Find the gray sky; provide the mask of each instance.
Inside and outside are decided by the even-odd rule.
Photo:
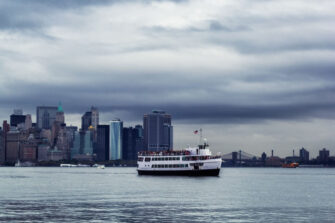
[[[23,108],[25,112],[34,114],[36,105],[57,105],[58,101],[62,101],[68,123],[78,124],[81,116],[91,105],[98,106],[101,112],[101,120],[105,122],[117,116],[124,120],[126,125],[140,123],[143,114],[157,108],[165,110],[172,114],[175,128],[175,148],[196,143],[197,139],[192,133],[194,129],[202,127],[215,152],[227,153],[239,149],[257,155],[264,151],[268,153],[274,148],[277,155],[285,156],[304,146],[315,156],[320,148],[326,147],[335,153],[335,100],[335,2],[331,0],[224,0],[174,0],[121,0],[48,0],[0,0],[0,119],[7,119],[14,108]]]

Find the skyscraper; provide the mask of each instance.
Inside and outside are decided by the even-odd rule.
[[[138,125],[134,128],[130,127],[127,128],[123,128],[123,158],[124,160],[133,161],[137,160],[137,154],[138,152],[143,150],[143,138],[140,133],[142,133],[139,131],[144,129],[139,125]]]
[[[306,149],[302,148],[303,149],[300,149],[299,153],[300,157],[299,155],[300,161],[302,163],[307,163],[309,160],[309,153]]]
[[[109,130],[110,126],[108,125],[98,125],[97,128],[97,138],[96,149],[95,154],[96,152],[97,158],[96,156],[97,161],[105,161],[109,159],[109,139],[110,139],[109,135]]]
[[[16,126],[20,125],[18,124],[25,123],[26,116],[24,114],[23,116],[23,111],[20,109],[14,109],[14,113],[11,115],[10,116],[10,126],[18,127]]]
[[[78,133],[77,130],[74,134],[74,140],[73,145],[71,149],[71,159],[84,160],[92,160],[94,155],[93,152],[93,144],[92,140],[93,132],[89,130],[88,131],[84,131],[80,130]]]
[[[59,102],[59,103],[56,114],[56,121],[60,123],[60,124],[64,124],[65,122],[64,112],[63,108],[61,104],[61,102]]]
[[[110,145],[109,160],[118,160],[122,159],[122,149],[123,127],[123,123],[120,119],[116,119],[110,122]]]
[[[167,114],[163,111],[154,111],[149,114],[145,114],[143,118],[144,134],[144,147],[150,151],[155,151],[168,150],[173,148],[173,128],[171,124],[171,115]]]
[[[5,162],[5,134],[3,130],[2,130],[0,126],[0,165],[3,165]]]
[[[90,111],[85,112],[85,113],[82,117],[82,130],[86,131],[91,125],[96,131],[98,124],[99,126],[99,112],[97,108],[92,106]]]
[[[37,116],[37,127],[41,129],[51,129],[53,123],[56,119],[56,114],[58,109],[57,107],[49,106],[38,106],[37,109],[36,118]]]
[[[328,163],[329,159],[329,150],[328,150],[324,148],[321,150],[319,150],[319,154],[318,159],[320,163],[324,164]]]
[[[92,120],[92,113],[89,111],[88,111],[82,116],[81,120],[82,119],[81,129],[84,131],[89,130],[87,129],[91,126]]]
[[[91,123],[92,127],[96,130],[98,125],[99,125],[99,112],[97,108],[92,106],[91,109]]]

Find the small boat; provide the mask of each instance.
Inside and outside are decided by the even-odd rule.
[[[60,167],[79,167],[77,165],[71,164],[60,164]]]
[[[285,168],[294,168],[299,167],[299,163],[294,163],[296,162],[292,163],[286,163],[282,164],[282,167]]]
[[[100,169],[105,169],[105,165],[98,165],[97,168]]]

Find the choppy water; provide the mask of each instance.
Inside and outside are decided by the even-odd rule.
[[[108,168],[104,169],[86,168],[0,168],[0,221],[7,222],[11,221],[24,222],[100,222],[104,221],[111,222],[335,222],[335,169],[314,169],[248,168],[228,168],[222,169],[219,177],[174,177],[138,176],[135,168]]]

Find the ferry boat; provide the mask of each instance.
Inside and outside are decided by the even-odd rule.
[[[143,152],[139,152],[138,155],[137,170],[139,175],[174,175],[197,176],[219,176],[222,160],[221,156],[213,156],[211,152],[208,147],[208,145],[206,142],[203,144],[193,148],[189,147],[181,151],[172,151],[150,152],[149,151]]]

